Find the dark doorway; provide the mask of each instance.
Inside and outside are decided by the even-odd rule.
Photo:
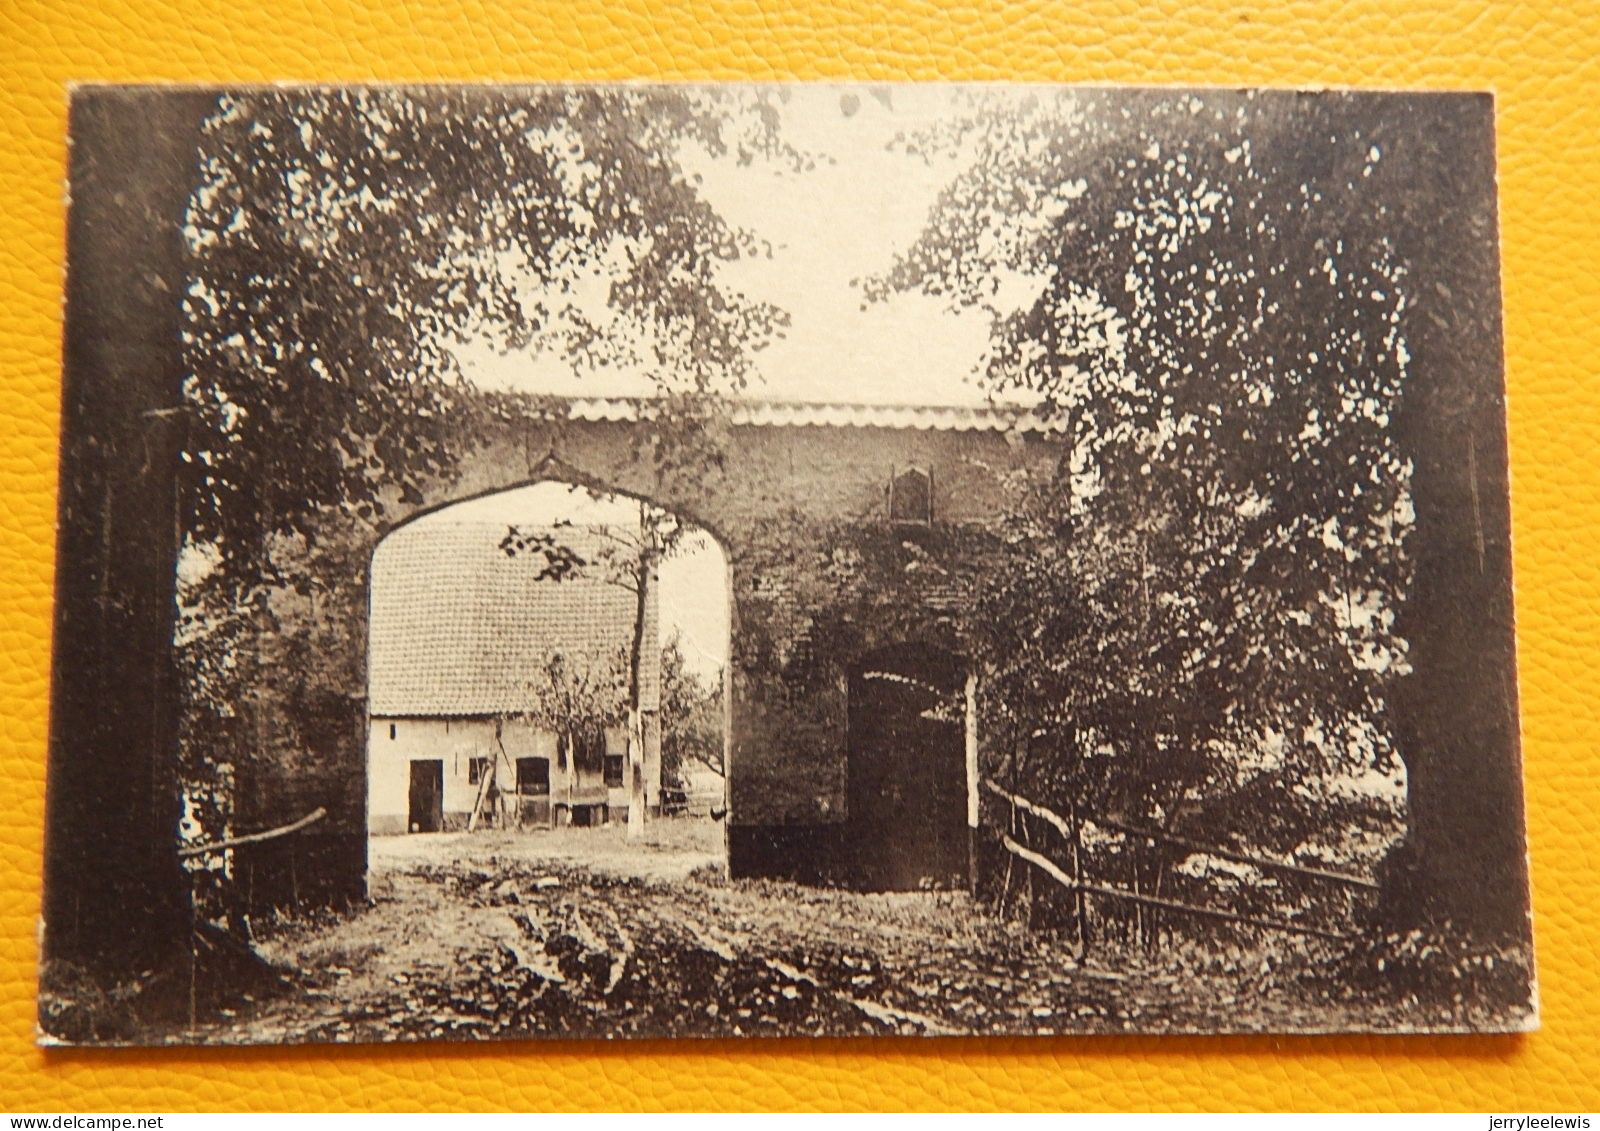
[[[443,760],[412,760],[410,765],[409,804],[409,830],[415,833],[440,832],[443,827]]]
[[[522,826],[548,826],[551,820],[550,791],[550,761],[543,757],[523,757],[516,759],[517,797],[517,823]]]
[[[848,724],[848,796],[852,878],[863,887],[880,890],[912,890],[925,887],[964,887],[969,853],[966,819],[964,666],[959,659],[922,646],[909,645],[880,650],[857,664],[850,674]]]

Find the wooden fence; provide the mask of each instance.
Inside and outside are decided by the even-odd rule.
[[[1013,817],[1007,830],[1025,827],[1018,822],[1029,817],[1057,831],[1065,842],[1068,860],[1064,865],[1037,848],[1021,844],[1007,831],[996,832],[1004,851],[1033,868],[1075,896],[1080,942],[1087,944],[1086,896],[1091,896],[1177,914],[1338,941],[1352,938],[1348,932],[1282,917],[1205,906],[1090,880],[1084,862],[1082,824],[1148,843],[1169,845],[1187,852],[1243,864],[1260,870],[1353,889],[1376,891],[1378,884],[1362,877],[1265,857],[1159,830],[1144,828],[1108,817],[1074,814],[1069,818],[985,779],[982,783],[985,790],[1007,804]]]

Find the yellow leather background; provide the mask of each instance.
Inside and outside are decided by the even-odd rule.
[[[903,1107],[915,1106],[1574,1109],[1600,1106],[1600,961],[1590,951],[1600,911],[1596,719],[1600,706],[1600,257],[1600,5],[1359,0],[1264,5],[1154,0],[942,4],[936,0],[553,0],[443,0],[387,5],[314,0],[3,0],[0,16],[0,581],[0,1109],[64,1111],[221,1108]],[[1524,724],[1544,1030],[1519,1039],[1137,1039],[815,1042],[43,1053],[32,1046],[36,915],[41,857],[58,400],[66,85],[70,80],[611,79],[626,78],[968,79],[1495,89],[1499,95],[1502,213]]]

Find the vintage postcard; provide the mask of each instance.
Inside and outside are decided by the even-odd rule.
[[[1493,102],[1487,95],[991,86],[80,87],[72,97],[60,528],[39,1026],[44,1043],[250,1043],[559,1038],[1524,1030],[1537,1024],[1519,753],[1499,294]]]

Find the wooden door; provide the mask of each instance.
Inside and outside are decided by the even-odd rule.
[[[881,651],[856,668],[849,683],[848,742],[848,798],[853,860],[849,869],[860,886],[883,890],[912,890],[924,887],[963,887],[968,849],[963,716],[960,709],[964,674],[957,659],[913,646]]]
[[[544,826],[550,824],[551,818],[550,793],[550,761],[543,757],[516,758],[517,812],[519,824]]]
[[[443,760],[412,760],[410,765],[409,806],[408,828],[413,833],[429,833],[442,831],[443,825]]]

